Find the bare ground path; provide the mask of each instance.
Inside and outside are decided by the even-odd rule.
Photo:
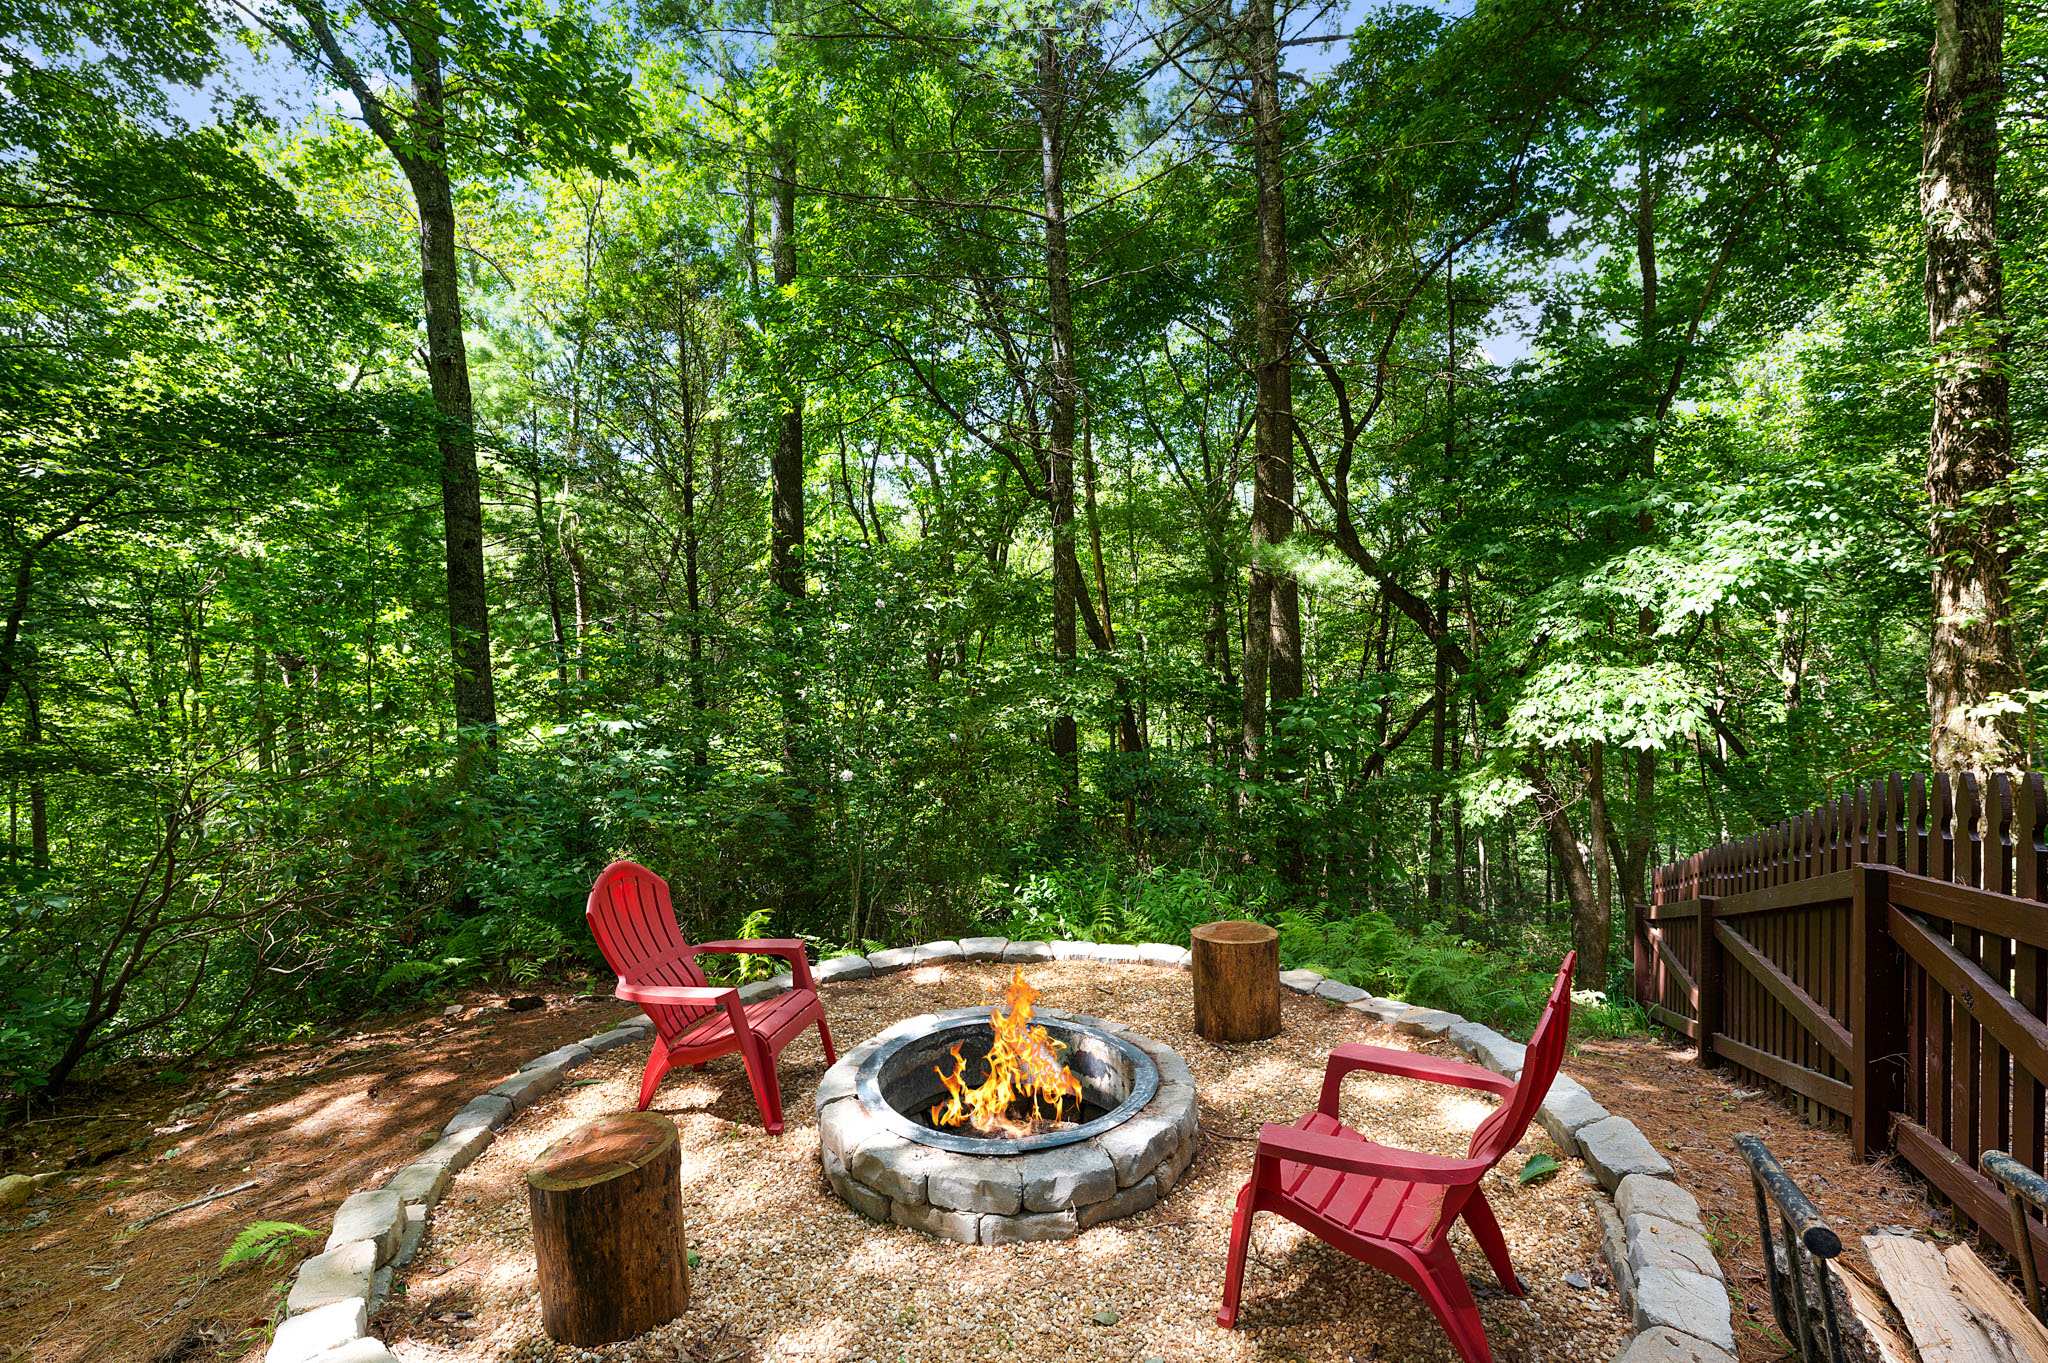
[[[73,1169],[25,1207],[0,1212],[0,1359],[58,1363],[172,1363],[261,1358],[282,1282],[307,1250],[318,1252],[340,1199],[412,1160],[422,1132],[435,1131],[465,1102],[534,1055],[599,1030],[634,1010],[612,999],[535,986],[545,1006],[528,1012],[507,1012],[502,994],[463,995],[459,1017],[443,1017],[446,1001],[315,1043],[265,1049],[195,1073],[186,1083],[135,1082],[107,1085],[0,1133],[0,1174]],[[316,1232],[278,1268],[252,1263],[223,1271],[219,1260],[240,1229],[257,1220],[296,1222]],[[123,1229],[141,1217],[255,1179],[259,1186],[126,1233]],[[170,1121],[172,1112],[202,1102],[204,1109],[183,1122]]]

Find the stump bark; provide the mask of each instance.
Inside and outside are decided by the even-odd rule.
[[[1248,1042],[1272,1037],[1281,1031],[1280,993],[1276,929],[1254,922],[1224,921],[1197,926],[1191,933],[1192,974],[1196,1032],[1205,1038],[1221,1042]]]
[[[681,1315],[689,1298],[680,1187],[680,1152],[675,1124],[659,1113],[639,1112],[606,1117],[583,1125],[546,1149],[526,1172],[544,1329],[556,1341],[581,1346],[600,1345],[640,1335]]]

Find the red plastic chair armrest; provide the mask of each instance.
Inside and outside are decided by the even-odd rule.
[[[615,989],[615,996],[623,1000],[644,1004],[678,1007],[726,1006],[736,1010],[739,1005],[737,989],[726,987],[647,985],[635,984],[620,980]]]
[[[797,939],[755,939],[751,940],[727,940],[700,944],[697,949],[702,954],[750,954],[769,955],[786,960],[791,966],[793,987],[807,989],[814,988],[804,943]]]
[[[1456,1159],[1383,1146],[1369,1141],[1308,1133],[1286,1125],[1264,1124],[1260,1130],[1255,1156],[1258,1162],[1285,1159],[1339,1171],[1427,1184],[1456,1186],[1476,1182],[1492,1166],[1488,1160]]]
[[[1338,1115],[1337,1100],[1344,1076],[1360,1070],[1486,1091],[1506,1100],[1517,1090],[1517,1082],[1492,1071],[1456,1060],[1360,1043],[1351,1043],[1335,1047],[1328,1058],[1319,1111],[1334,1117]]]

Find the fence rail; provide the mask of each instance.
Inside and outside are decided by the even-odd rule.
[[[1988,1234],[2013,1249],[2016,1235],[2004,1193],[1977,1169],[1981,1152],[1999,1149],[2036,1174],[2044,1171],[2044,1093],[2048,1093],[2048,797],[2041,774],[1886,777],[1749,838],[1721,845],[1654,871],[1651,902],[1632,913],[1633,992],[1659,1022],[1697,1042],[1702,1065],[1724,1065],[1786,1094],[1814,1120],[1843,1119],[1860,1158],[1893,1149]],[[2048,1232],[2037,1217],[2026,1223],[2039,1251],[2048,1252]]]

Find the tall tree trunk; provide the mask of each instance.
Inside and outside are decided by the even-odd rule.
[[[1077,654],[1077,615],[1082,587],[1075,540],[1074,452],[1078,407],[1078,393],[1064,189],[1066,91],[1055,32],[1049,28],[1040,31],[1037,106],[1041,142],[1045,264],[1047,273],[1051,400],[1047,478],[1054,560],[1053,656],[1056,670],[1069,677]],[[1078,727],[1069,707],[1064,703],[1052,723],[1050,745],[1057,769],[1062,807],[1072,808],[1079,798]]]
[[[29,782],[29,811],[31,867],[39,872],[49,869],[50,863],[47,787],[38,762]],[[22,690],[25,708],[24,750],[31,760],[39,758],[43,735],[42,715],[40,702],[43,679],[37,666],[35,650],[26,650],[27,675],[22,678]]]
[[[1266,747],[1269,695],[1272,708],[1283,708],[1304,694],[1298,584],[1291,575],[1274,570],[1269,550],[1293,533],[1294,470],[1291,365],[1292,334],[1286,228],[1284,118],[1280,92],[1279,44],[1273,0],[1251,0],[1247,13],[1251,59],[1251,123],[1257,226],[1255,329],[1257,356],[1257,405],[1254,436],[1254,489],[1251,524],[1254,556],[1250,571],[1243,719],[1247,762],[1257,765]],[[1254,660],[1252,642],[1258,634],[1261,656]]]
[[[455,214],[449,173],[439,29],[407,28],[412,73],[417,151],[392,145],[411,185],[419,212],[421,272],[431,392],[443,420],[439,435],[449,620],[453,666],[452,692],[458,728],[483,729],[494,744],[496,720],[479,470],[473,426],[473,406],[460,302]]]
[[[1434,782],[1429,805],[1427,896],[1433,905],[1443,900],[1444,831],[1443,816],[1445,764],[1451,670],[1447,656],[1440,648],[1435,653],[1434,692],[1432,715],[1431,768]],[[1439,634],[1446,627],[1449,566],[1440,566],[1437,573],[1435,614]]]
[[[1997,232],[1999,120],[2002,96],[2002,0],[1935,0],[1936,30],[1924,103],[1921,207],[1926,239],[1925,293],[1936,373],[1928,470],[1933,618],[1927,675],[1932,765],[1938,770],[2019,767],[2027,760],[2017,711],[1982,712],[1986,702],[2025,685],[2010,622],[2004,540],[2013,515],[2001,489],[2014,467],[2006,361],[2008,343]]]

